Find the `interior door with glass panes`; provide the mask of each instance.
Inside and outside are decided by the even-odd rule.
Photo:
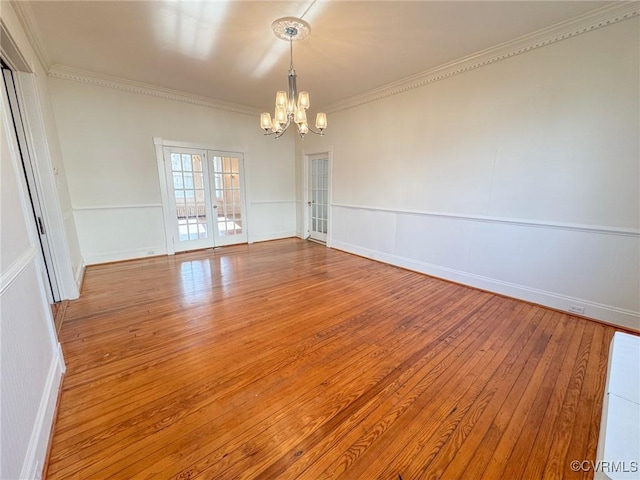
[[[212,151],[208,151],[211,182],[211,199],[213,214],[213,228],[216,246],[234,244],[247,242],[247,235],[243,176],[243,159],[242,154]]]
[[[209,172],[206,151],[173,147],[164,147],[165,168],[168,187],[169,206],[172,213],[173,225],[168,226],[172,231],[175,252],[206,248],[214,246],[214,228],[209,184]]]
[[[326,243],[328,229],[329,181],[329,161],[326,154],[320,154],[309,157],[309,199],[308,203],[309,211],[309,233],[311,239]]]

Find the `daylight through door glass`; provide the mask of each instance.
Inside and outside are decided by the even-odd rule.
[[[173,179],[173,183],[180,241],[187,241],[208,238],[205,195],[202,156],[198,154],[171,153],[171,164]]]
[[[238,157],[217,156],[213,158],[213,171],[215,186],[215,192],[214,197],[215,203],[214,208],[217,212],[218,236],[229,236],[242,234],[243,225],[241,208],[240,187],[240,164]]]

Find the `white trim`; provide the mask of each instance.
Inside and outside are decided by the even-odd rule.
[[[378,207],[373,207],[332,203],[330,207],[335,207],[356,210],[378,211],[392,213],[444,218],[449,219],[470,221],[486,223],[494,223],[510,225],[565,230],[576,231],[589,233],[635,237],[640,237],[640,229],[636,229],[608,226],[603,226],[554,222],[546,222],[535,220],[465,214],[459,214],[443,212],[434,212],[400,209],[394,209]]]
[[[83,261],[77,270],[76,270],[74,278],[79,293],[78,297],[79,296],[84,279],[86,268],[84,261]]]
[[[173,147],[188,149],[211,150],[211,151],[242,155],[246,157],[247,153],[244,149],[236,145],[229,148],[222,148],[218,146],[213,146],[209,144],[171,140],[162,139],[161,137],[153,137],[154,146]]]
[[[2,295],[15,281],[37,256],[38,249],[34,245],[30,245],[11,265],[0,274],[0,295]]]
[[[618,2],[592,11],[574,18],[503,43],[451,62],[383,86],[358,95],[353,96],[326,106],[324,110],[331,113],[364,104],[426,85],[459,74],[552,44],[566,39],[638,16],[640,12],[640,2]]]
[[[566,39],[638,16],[640,12],[640,2],[625,2],[614,3],[562,22],[437,67],[329,105],[323,108],[329,113],[347,109],[422,86],[431,83],[555,43]],[[117,77],[99,74],[59,64],[51,65],[31,12],[28,2],[11,1],[40,62],[52,77],[92,84],[137,93],[250,115],[259,115],[260,109],[232,103]]]
[[[0,53],[3,59],[13,71],[31,72],[31,67],[17,45],[4,21],[0,20]]]
[[[171,255],[176,253],[174,236],[177,229],[171,184],[168,180],[167,161],[166,155],[169,150],[184,150],[189,152],[198,151],[208,160],[211,156],[230,156],[237,157],[240,163],[240,178],[241,184],[240,188],[242,216],[244,220],[243,233],[241,239],[236,239],[238,243],[251,243],[249,211],[247,200],[247,153],[238,148],[223,148],[202,144],[163,139],[159,137],[153,137],[153,141],[155,150],[161,193],[164,226],[166,247],[166,254]],[[227,238],[218,236],[217,231],[217,224],[214,224],[212,231],[214,235],[212,239],[213,244],[201,248],[210,248],[233,244],[224,242]],[[213,185],[213,178],[209,177],[207,185]],[[211,175],[207,166],[204,170],[206,176]],[[205,194],[209,196],[208,186],[205,186]],[[212,212],[208,212],[208,217],[213,218]],[[200,248],[194,245],[193,248]]]
[[[63,215],[60,205],[59,198],[45,125],[38,92],[35,74],[17,72],[14,76],[24,128],[28,153],[25,159],[31,166],[34,176],[34,185],[44,223],[48,231],[46,238],[52,271],[49,272],[54,288],[58,290],[59,299],[69,299],[78,297],[78,293],[74,282],[71,259]],[[47,262],[43,255],[43,262]]]
[[[296,203],[296,200],[272,200],[274,201],[267,200],[263,200],[261,201],[252,201],[251,200],[250,205],[258,205],[279,204],[287,204]]]
[[[58,348],[54,350],[54,355],[52,359],[38,410],[27,448],[21,472],[20,478],[27,479],[34,479],[41,478],[42,470],[46,459],[47,451],[51,433],[51,427],[53,424],[56,405],[63,375],[65,370],[63,358],[60,356],[62,351],[59,343]]]
[[[124,205],[109,205],[91,206],[77,207],[73,207],[73,211],[103,210],[133,209],[140,208],[161,208],[164,206],[161,204],[128,204]]]
[[[265,241],[276,240],[280,239],[296,237],[297,235],[294,230],[289,230],[291,231],[272,232],[265,234],[257,235],[252,237],[248,243],[260,242]]]
[[[165,237],[165,248],[168,255],[172,255],[175,254],[175,247],[173,241],[173,235],[168,226],[172,224],[173,220],[171,217],[169,195],[167,185],[166,172],[164,162],[164,149],[162,139],[159,137],[153,137],[153,140],[157,165],[162,204],[160,205],[163,210],[163,229]]]
[[[151,246],[129,250],[123,250],[102,252],[94,254],[85,254],[85,264],[88,266],[97,264],[121,261],[126,260],[140,259],[151,256],[168,255],[167,250],[165,245],[158,245],[156,246]],[[154,252],[154,255],[149,255],[150,250]]]
[[[31,7],[29,1],[23,1],[11,0],[11,4],[18,19],[21,24],[29,42],[35,53],[38,60],[46,72],[51,64],[50,57],[43,41],[40,35],[40,31],[38,27]]]
[[[48,69],[48,73],[51,77],[80,82],[119,90],[177,101],[237,113],[254,116],[260,114],[260,110],[255,108],[198,95],[126,79],[92,72],[63,65],[55,64]]]
[[[568,305],[584,305],[589,311],[588,317],[600,320],[640,332],[640,313],[590,301],[525,286],[453,269],[361,247],[344,242],[334,240],[331,245],[334,248],[410,270],[503,295],[568,312]]]

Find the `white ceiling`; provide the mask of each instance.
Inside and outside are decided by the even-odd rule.
[[[582,1],[289,1],[189,1],[167,0],[143,1],[49,1],[29,1],[32,17],[45,55],[51,63],[141,82],[247,106],[271,110],[276,89],[285,89],[289,60],[289,43],[275,38],[269,25],[276,19],[285,16],[303,16],[311,25],[311,36],[294,45],[294,63],[298,76],[298,89],[310,91],[312,107],[327,105],[427,70],[601,7],[612,2]]]

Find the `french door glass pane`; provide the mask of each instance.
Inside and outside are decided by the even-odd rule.
[[[176,210],[180,241],[185,241],[210,238],[207,228],[206,206],[204,188],[204,175],[202,169],[202,159],[200,154],[185,154],[171,153],[171,162]]]
[[[312,208],[311,210],[312,230],[319,233],[327,234],[328,192],[328,159],[312,159],[311,164],[312,177],[311,182],[311,192]]]
[[[217,212],[217,218],[218,232],[219,236],[225,236],[238,235],[243,233],[240,194],[240,163],[237,157],[217,156],[213,158],[213,170],[215,193],[215,209]]]

